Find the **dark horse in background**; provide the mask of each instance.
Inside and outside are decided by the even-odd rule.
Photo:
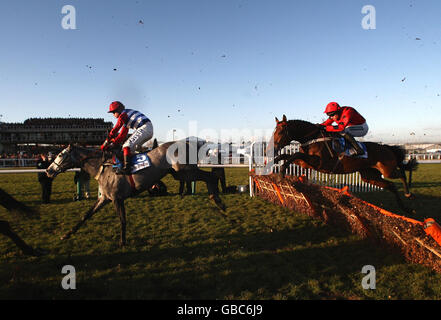
[[[25,205],[14,198],[5,191],[0,188],[0,205],[12,212],[19,213],[23,216],[28,217],[34,216],[35,217],[39,217],[38,213],[34,210]],[[44,251],[40,249],[35,249],[30,246],[19,236],[13,231],[8,222],[4,220],[0,220],[0,233],[10,238],[22,251],[25,255],[39,256],[44,254]]]
[[[399,179],[403,182],[405,196],[410,199],[412,195],[409,190],[410,179],[408,184],[405,171],[410,171],[409,176],[410,178],[412,170],[416,170],[417,164],[414,158],[406,164],[404,164],[405,153],[403,149],[397,146],[392,146],[369,142],[364,143],[367,149],[368,157],[364,158],[351,157],[345,156],[340,159],[338,155],[331,147],[332,141],[337,138],[330,133],[323,131],[319,125],[314,124],[301,120],[287,120],[284,114],[282,121],[276,120],[277,125],[273,135],[273,138],[267,149],[274,148],[274,156],[285,146],[294,140],[301,144],[300,151],[293,154],[283,154],[275,157],[274,163],[285,161],[281,167],[282,177],[290,164],[294,163],[304,168],[311,168],[323,173],[344,174],[348,173],[359,172],[363,181],[391,191],[395,196],[398,204],[401,209],[410,214],[410,211],[403,203],[393,182],[383,179],[382,174],[385,178],[394,179]]]
[[[124,202],[127,198],[134,196],[148,189],[169,173],[177,180],[197,180],[206,182],[210,200],[221,210],[225,212],[225,206],[218,195],[217,181],[211,173],[198,169],[197,164],[189,164],[188,158],[189,154],[197,154],[202,145],[183,140],[174,142],[169,142],[162,144],[148,153],[151,162],[150,166],[130,175],[119,175],[114,172],[112,164],[99,149],[93,149],[70,145],[60,153],[46,171],[48,176],[52,177],[71,168],[79,167],[97,179],[102,195],[77,224],[60,239],[66,239],[76,232],[83,224],[108,203],[112,202],[119,216],[121,225],[120,242],[121,247],[126,244],[126,214]],[[186,153],[180,159],[179,153]]]

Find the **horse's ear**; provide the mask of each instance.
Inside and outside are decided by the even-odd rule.
[[[275,120],[277,124],[280,122],[276,116],[275,119]]]
[[[282,122],[286,122],[287,120],[286,115],[283,115]]]

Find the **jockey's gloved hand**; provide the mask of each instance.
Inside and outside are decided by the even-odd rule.
[[[109,146],[108,140],[106,139],[104,143],[101,145],[100,149],[103,151],[105,151]]]
[[[118,147],[119,145],[117,142],[116,144],[114,139],[110,139],[112,140],[109,140],[108,144],[107,149],[113,149]]]

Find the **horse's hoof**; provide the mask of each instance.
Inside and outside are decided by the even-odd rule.
[[[224,204],[219,200],[220,201],[215,201],[215,204],[217,208],[224,212],[226,211],[226,207],[225,204]]]
[[[410,200],[411,200],[415,199],[415,195],[412,193],[407,193],[409,194],[405,194],[405,197]]]
[[[216,203],[217,206],[221,211],[225,212],[226,210],[226,206],[222,203]]]
[[[225,212],[226,211],[226,207],[224,203],[222,202],[220,198],[213,195],[210,195],[210,200],[214,202],[214,203],[220,210]]]

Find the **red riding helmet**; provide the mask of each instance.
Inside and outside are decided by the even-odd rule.
[[[122,103],[118,101],[115,101],[110,104],[108,113],[112,113],[116,112],[119,108],[125,109],[125,107]]]
[[[341,108],[339,104],[335,102],[330,102],[326,107],[326,108],[324,112],[325,113],[336,112],[340,110]]]

